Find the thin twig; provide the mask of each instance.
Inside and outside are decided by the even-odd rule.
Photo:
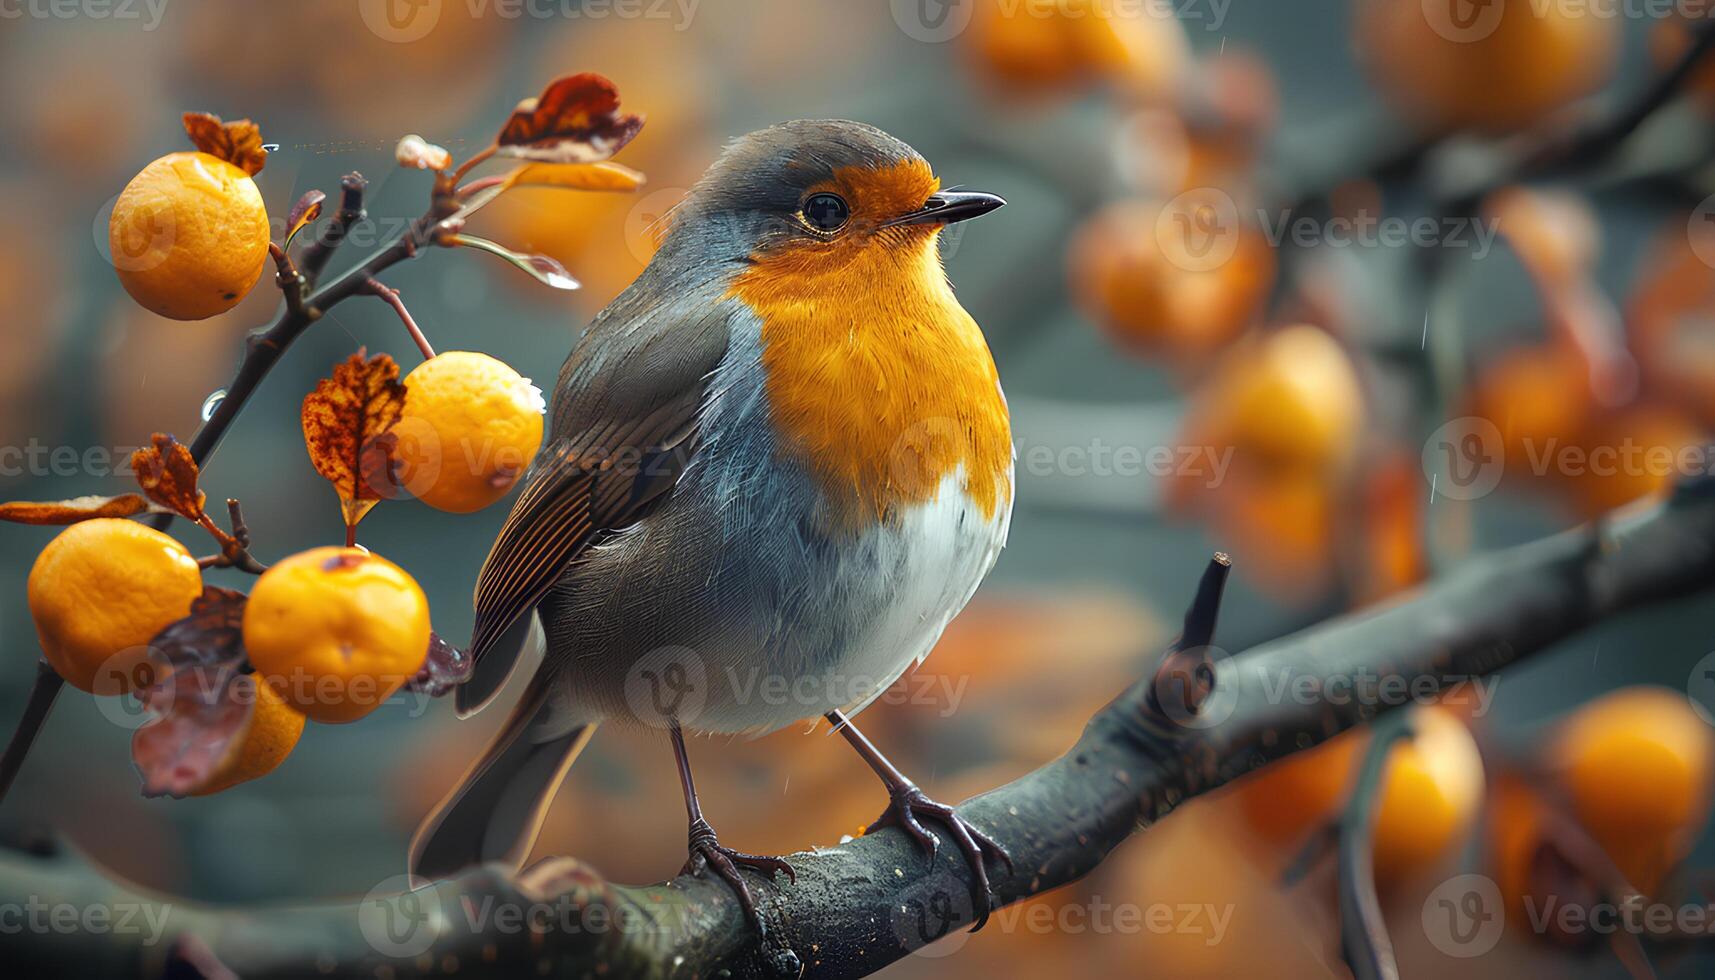
[[[64,679],[44,660],[38,660],[36,676],[32,684],[25,709],[0,761],[0,801],[3,801],[65,683]]]
[[[1232,562],[1227,554],[1216,552],[1207,565],[1194,598],[1187,610],[1181,635],[1169,647],[1159,663],[1153,684],[1153,698],[1157,710],[1177,719],[1193,719],[1203,708],[1214,688],[1215,660],[1212,648],[1220,607]]]
[[[387,286],[372,277],[366,281],[365,289],[388,303],[400,318],[425,360],[433,359],[436,355],[432,346],[402,301],[398,290]]]
[[[360,173],[353,172],[341,178],[342,197],[339,210],[325,228],[303,252],[301,268],[305,278],[312,285],[318,281],[333,254],[344,241],[351,228],[365,219],[364,196],[368,184]]]
[[[1385,768],[1393,744],[1414,734],[1407,714],[1399,713],[1375,725],[1346,805],[1337,822],[1337,859],[1342,954],[1356,980],[1399,980],[1398,967],[1376,889],[1373,852],[1375,814]]]
[[[276,284],[284,296],[288,312],[300,315],[304,312],[304,300],[307,281],[295,266],[286,250],[280,244],[270,241],[268,248],[277,266]]]
[[[456,195],[461,199],[466,199],[477,192],[501,185],[509,178],[507,174],[498,174],[477,179],[457,188]]]
[[[493,156],[498,150],[498,144],[491,144],[467,160],[452,173],[448,183],[455,186],[467,173],[477,165]]]
[[[213,536],[222,549],[218,554],[197,559],[200,568],[229,567],[251,574],[260,575],[267,571],[267,566],[254,557],[249,551],[250,535],[248,527],[243,520],[241,508],[236,499],[228,498],[227,503],[234,530],[228,533],[219,528],[209,516],[204,514],[202,520],[197,523]]]

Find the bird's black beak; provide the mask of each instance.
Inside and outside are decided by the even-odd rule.
[[[931,195],[922,208],[886,222],[884,227],[917,224],[949,224],[981,216],[1002,206],[1006,203],[999,195],[975,191],[943,191]]]

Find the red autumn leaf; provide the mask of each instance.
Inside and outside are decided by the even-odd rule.
[[[253,176],[263,169],[268,153],[263,147],[259,127],[248,118],[226,123],[213,114],[198,112],[185,112],[182,119],[187,135],[198,149],[231,163]]]
[[[131,459],[133,474],[149,499],[189,520],[201,522],[204,516],[205,497],[198,489],[199,469],[190,451],[170,435],[157,433],[152,436],[153,445],[136,450]]]
[[[33,525],[67,525],[95,518],[124,518],[147,512],[165,512],[151,504],[142,495],[133,493],[107,497],[88,496],[48,502],[19,501],[0,503],[0,520]]]
[[[322,212],[326,195],[323,191],[311,189],[302,194],[288,214],[281,248],[289,248],[299,231],[317,219]]]
[[[200,789],[233,763],[252,724],[256,695],[253,675],[239,673],[228,666],[198,666],[174,671],[153,686],[138,692],[152,719],[132,734],[132,759],[143,780],[143,795],[182,797]]]
[[[245,655],[242,639],[242,622],[247,596],[242,592],[205,585],[203,594],[192,603],[189,615],[168,625],[151,640],[150,646],[174,668],[184,668],[222,666],[236,668]]]
[[[609,159],[635,137],[644,124],[641,115],[619,113],[619,92],[608,78],[594,73],[582,73],[555,79],[539,97],[521,100],[498,136],[498,155],[556,163],[593,163]]]
[[[315,469],[335,486],[348,527],[354,527],[378,500],[397,495],[392,481],[377,479],[377,474],[391,471],[391,439],[384,439],[403,413],[405,386],[398,381],[399,367],[386,353],[367,358],[363,349],[335,368],[332,378],[323,379],[303,401],[302,421],[306,444]]]

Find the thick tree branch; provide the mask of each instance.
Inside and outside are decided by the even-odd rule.
[[[166,918],[161,941],[150,945],[137,935],[30,932],[8,939],[0,956],[41,974],[152,976],[193,937],[241,977],[405,977],[456,971],[472,975],[769,976],[783,972],[821,979],[863,977],[972,921],[968,868],[950,847],[930,867],[904,834],[890,830],[792,858],[798,882],[757,885],[758,898],[778,947],[760,952],[728,888],[693,878],[640,887],[612,885],[574,858],[552,858],[515,877],[491,866],[396,897],[292,909],[220,910],[148,898],[103,878],[76,858],[0,857],[0,879],[11,893],[88,906],[139,902]],[[1335,619],[1215,664],[1214,690],[1195,712],[1173,718],[1149,696],[1153,678],[1142,680],[1095,716],[1070,752],[1026,777],[963,804],[961,814],[1006,845],[1017,869],[994,880],[1003,905],[1079,879],[1131,834],[1154,823],[1189,798],[1470,676],[1489,673],[1627,609],[1689,594],[1715,584],[1715,495],[1705,483],[1666,504],[1615,518],[1601,549],[1583,529],[1479,558],[1407,600]],[[531,914],[545,922],[540,932],[519,925]]]

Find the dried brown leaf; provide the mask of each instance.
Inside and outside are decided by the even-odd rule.
[[[135,450],[131,459],[133,474],[149,499],[189,520],[201,522],[204,516],[205,497],[198,488],[199,469],[189,449],[168,434],[155,433],[152,437],[153,445]]]
[[[194,601],[187,616],[168,625],[151,640],[150,646],[175,669],[205,666],[226,666],[236,668],[245,655],[242,639],[242,622],[247,596],[235,590],[205,586],[203,594]]]
[[[132,493],[106,497],[95,495],[48,502],[19,501],[0,503],[0,520],[33,525],[67,525],[95,518],[124,518],[147,512],[162,513],[166,510],[153,505],[141,495]]]
[[[198,149],[231,163],[253,176],[264,168],[268,152],[263,146],[259,127],[247,118],[228,123],[213,114],[198,112],[185,112],[183,116],[183,125],[192,142]]]
[[[610,158],[634,138],[643,126],[643,118],[635,114],[620,114],[618,88],[606,77],[593,73],[581,73],[553,80],[539,97],[521,100],[497,138],[499,156],[528,159],[554,163],[594,163]]]
[[[200,790],[234,763],[252,724],[256,699],[254,675],[242,674],[226,666],[199,666],[173,671],[155,685],[138,693],[152,719],[132,734],[132,758],[143,780],[142,795],[182,797]]]
[[[303,402],[302,421],[306,444],[315,470],[332,483],[341,500],[347,526],[355,526],[377,501],[397,494],[390,481],[376,480],[375,473],[391,470],[391,440],[383,440],[402,415],[406,387],[398,381],[399,367],[386,353],[369,358],[363,349],[335,368],[332,378],[323,379]]]

